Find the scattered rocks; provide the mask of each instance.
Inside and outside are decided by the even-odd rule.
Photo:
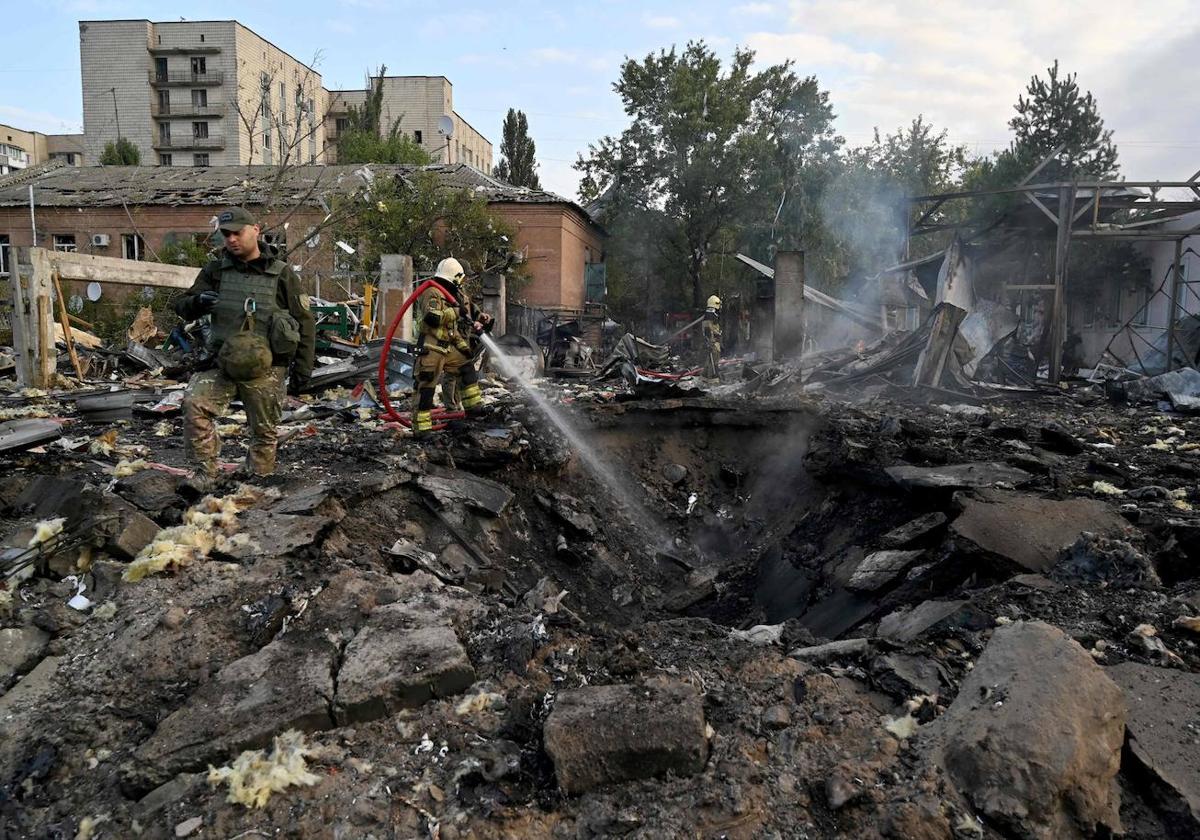
[[[14,678],[30,671],[39,661],[49,642],[50,635],[36,626],[28,625],[22,627],[0,629],[0,689],[7,688]]]
[[[947,516],[938,510],[923,515],[888,532],[880,538],[880,546],[885,549],[897,549],[904,548],[925,537],[943,526],[947,521]]]
[[[1015,835],[1043,840],[1092,837],[1098,831],[1122,832],[1116,783],[1125,731],[1126,705],[1120,689],[1079,645],[1058,629],[1041,622],[1017,622],[998,629],[939,723],[935,759],[983,817]]]
[[[926,633],[936,633],[959,627],[977,631],[992,626],[992,619],[965,600],[939,601],[924,601],[911,610],[891,613],[880,621],[877,631],[878,636],[901,642],[909,642]]]
[[[994,462],[980,462],[950,465],[941,467],[922,467],[905,465],[886,468],[885,472],[901,487],[907,489],[946,489],[989,488],[1001,483],[1017,486],[1029,482],[1033,476],[1024,470]]]
[[[675,463],[671,463],[662,468],[663,477],[669,482],[674,485],[679,485],[688,477],[688,471],[686,467]]]
[[[866,556],[857,566],[847,582],[846,587],[853,590],[870,592],[880,589],[892,582],[921,557],[925,551],[884,550]]]
[[[559,785],[567,794],[579,794],[607,784],[654,777],[667,773],[691,775],[703,769],[707,754],[706,726],[700,694],[690,685],[674,681],[658,681],[644,685],[590,686],[561,692],[543,729],[545,747],[552,760]]]

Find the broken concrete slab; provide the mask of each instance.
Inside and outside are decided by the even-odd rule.
[[[846,589],[838,588],[828,595],[819,599],[814,606],[803,613],[799,618],[800,623],[816,636],[826,638],[835,638],[842,635],[871,616],[878,607],[877,599]]]
[[[37,475],[21,492],[13,503],[13,511],[41,519],[45,519],[55,515],[65,515],[80,511],[80,498],[84,489],[81,482],[69,478],[47,475]]]
[[[182,502],[176,493],[182,478],[157,469],[144,469],[117,481],[114,487],[116,493],[146,513],[156,515],[171,507],[182,506]]]
[[[885,549],[898,549],[906,547],[930,534],[948,522],[945,514],[939,511],[935,511],[923,515],[891,530],[880,538],[880,546]]]
[[[22,710],[28,710],[38,707],[53,696],[52,682],[65,657],[57,656],[45,658],[4,695],[0,697],[0,743],[16,734],[9,726],[10,718],[14,721],[14,725],[19,728],[21,719],[18,713]]]
[[[1194,368],[1188,367],[1167,372],[1156,376],[1133,380],[1123,383],[1126,398],[1132,403],[1155,402],[1160,398],[1169,394],[1185,396],[1200,396],[1200,372]]]
[[[880,689],[900,699],[907,699],[920,695],[932,696],[940,694],[942,685],[942,671],[937,661],[928,657],[912,656],[901,653],[893,653],[875,657],[870,664],[870,673],[873,683]]]
[[[443,698],[462,692],[475,681],[474,669],[454,630],[436,615],[399,603],[375,608],[364,626],[346,648],[338,675],[335,715],[339,724],[375,720],[405,708],[415,708],[434,698]]]
[[[320,484],[287,489],[287,493],[269,509],[275,513],[324,516],[336,523],[342,520],[346,515],[346,510],[331,487]]]
[[[250,536],[249,542],[236,544],[222,551],[221,554],[244,562],[262,556],[273,557],[282,556],[315,543],[319,534],[334,522],[325,516],[308,516],[278,513],[269,510],[251,509],[238,516],[238,530]]]
[[[857,566],[845,585],[850,590],[870,592],[881,589],[901,575],[925,553],[923,550],[908,551],[902,550],[885,550],[869,554]]]
[[[1123,690],[1128,708],[1128,743],[1130,751],[1140,766],[1176,797],[1175,817],[1192,837],[1200,831],[1200,760],[1196,755],[1195,737],[1188,722],[1195,718],[1197,698],[1200,694],[1200,675],[1137,663],[1129,662],[1105,669],[1105,673]]]
[[[1115,778],[1120,767],[1126,712],[1122,692],[1077,642],[1058,629],[1041,622],[1019,622],[998,628],[947,711],[938,721],[931,756],[984,818],[997,824],[1006,835],[1052,840],[1078,840],[1108,831],[1120,835],[1119,796]]]
[[[607,784],[655,777],[670,773],[687,777],[704,769],[708,748],[701,694],[691,685],[676,681],[658,680],[642,685],[588,686],[561,692],[543,728],[545,749],[553,762],[559,786],[568,794],[579,794]]]
[[[461,503],[472,509],[494,517],[501,516],[514,497],[514,493],[505,485],[461,471],[439,470],[418,477],[416,482],[418,486],[428,492],[443,506]]]
[[[21,627],[0,629],[0,689],[6,688],[15,678],[28,672],[39,662],[50,638],[49,634],[37,627],[30,625]]]
[[[150,738],[138,747],[127,779],[134,790],[148,791],[182,772],[204,769],[205,765],[241,750],[266,746],[273,736],[290,728],[308,732],[331,728],[337,648],[323,636],[297,638],[289,635],[229,664],[193,693],[185,704],[162,721]]]
[[[878,636],[901,642],[909,642],[926,633],[940,632],[955,628],[978,630],[991,627],[993,623],[990,617],[978,610],[968,600],[954,600],[946,601],[928,600],[910,610],[893,612],[880,621],[877,631]]]
[[[103,530],[108,536],[105,547],[118,556],[133,559],[147,545],[154,540],[160,529],[158,524],[120,496],[105,495],[103,514],[113,517],[103,525]]]
[[[54,441],[62,436],[62,424],[53,420],[37,418],[27,418],[0,423],[0,452],[16,452],[36,447]]]
[[[973,495],[958,498],[963,511],[950,526],[952,536],[989,554],[1003,558],[1031,572],[1044,572],[1053,566],[1063,550],[1069,548],[1084,531],[1109,536],[1120,536],[1129,523],[1105,502],[1092,499],[1052,500],[1029,495],[993,490],[979,490]]]
[[[950,489],[987,488],[1002,483],[1018,486],[1032,480],[1033,476],[1026,471],[1000,463],[990,462],[975,462],[935,467],[923,467],[907,465],[889,467],[884,470],[897,484],[906,489]]]

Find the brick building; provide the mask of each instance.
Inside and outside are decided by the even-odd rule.
[[[10,246],[33,246],[133,259],[149,259],[168,242],[212,235],[216,213],[225,206],[239,203],[257,211],[265,199],[264,189],[278,168],[240,166],[199,168],[115,167],[72,168],[58,161],[0,178],[0,273],[7,273]],[[491,208],[512,225],[516,232],[516,248],[524,251],[532,280],[513,302],[543,310],[573,312],[584,310],[587,266],[604,262],[604,232],[577,204],[551,193],[511,187],[464,164],[435,164],[423,169],[434,172],[448,189],[467,189],[487,200]],[[293,247],[292,263],[304,266],[300,274],[311,281],[319,271],[330,278],[334,244],[326,235],[310,250],[304,238],[325,216],[319,200],[323,192],[350,188],[362,166],[303,166],[287,172],[287,182],[276,194],[309,198],[302,206],[279,207],[270,223],[286,213],[289,225],[277,235],[282,244]],[[373,172],[403,175],[421,167],[371,165]],[[32,185],[34,202],[32,217],[29,199]]]

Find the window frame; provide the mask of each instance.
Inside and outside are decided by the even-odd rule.
[[[193,153],[193,166],[202,168],[211,166],[211,159],[209,153],[205,152],[203,153]],[[203,158],[203,162],[201,162],[201,158]]]
[[[78,253],[78,244],[76,234],[52,234],[52,250],[67,253]]]
[[[144,261],[146,258],[146,246],[144,238],[136,233],[131,233],[121,234],[122,258],[138,261]],[[129,256],[130,246],[132,245],[133,256]]]

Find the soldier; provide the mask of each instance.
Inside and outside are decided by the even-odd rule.
[[[184,397],[185,439],[191,454],[201,464],[196,486],[208,491],[217,481],[220,444],[214,423],[236,395],[244,405],[251,438],[244,471],[260,477],[274,472],[277,440],[276,427],[281,417],[285,378],[292,368],[287,391],[297,395],[310,379],[314,363],[316,324],[297,276],[278,255],[278,249],[259,239],[261,227],[246,209],[232,208],[219,213],[218,226],[224,238],[224,252],[201,270],[191,289],[175,302],[175,311],[187,321],[211,314],[210,358],[213,366],[194,375]]]
[[[460,401],[463,409],[470,415],[480,413],[483,407],[477,372],[472,361],[478,334],[491,331],[492,317],[482,312],[471,301],[464,287],[465,274],[461,263],[452,257],[441,260],[434,277],[456,299],[452,302],[447,300],[435,289],[426,290],[419,301],[423,314],[418,324],[417,357],[414,381],[412,427],[414,435],[421,437],[432,430],[432,413],[435,392],[443,377],[457,379],[457,386],[451,389],[450,399]],[[443,399],[447,395],[443,385]]]
[[[721,333],[720,318],[721,300],[717,295],[713,295],[708,298],[702,324],[702,328],[705,347],[704,366],[704,377],[719,380],[719,363],[721,352]]]

